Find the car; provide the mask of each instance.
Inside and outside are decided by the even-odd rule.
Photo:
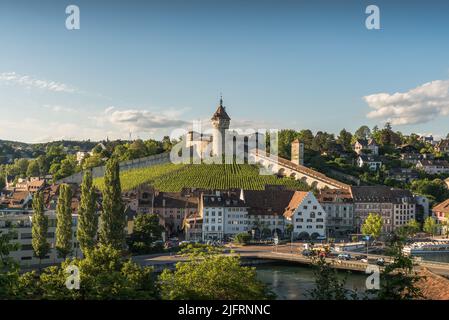
[[[359,260],[363,263],[368,263],[368,259],[367,258],[363,258]]]
[[[337,257],[338,259],[343,260],[351,260],[351,256],[350,254],[346,254],[342,253],[344,254],[339,254]]]
[[[310,257],[314,255],[313,251],[309,250],[303,250],[302,253],[302,255],[306,257]]]
[[[361,260],[366,259],[366,255],[358,255],[356,256],[355,257],[356,260]]]
[[[385,260],[382,258],[378,258],[376,262],[376,264],[380,266],[384,266],[385,264]]]

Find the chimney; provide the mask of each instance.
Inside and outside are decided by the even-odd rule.
[[[296,139],[292,142],[291,147],[291,162],[292,162],[298,165],[304,165],[304,143],[299,141],[299,139]]]

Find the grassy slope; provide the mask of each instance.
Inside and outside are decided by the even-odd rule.
[[[307,190],[308,188],[304,183],[288,178],[278,178],[273,175],[260,175],[257,167],[253,165],[239,164],[233,164],[219,165],[215,164],[189,165],[185,165],[163,164],[149,167],[125,171],[121,173],[122,188],[124,191],[129,190],[143,183],[149,183],[154,185],[158,190],[168,192],[179,192],[184,187],[190,187],[210,189],[220,189],[239,188],[255,190],[263,190],[266,184],[277,185],[284,185],[291,189],[300,190]],[[102,188],[103,178],[98,178],[93,181],[97,187]]]

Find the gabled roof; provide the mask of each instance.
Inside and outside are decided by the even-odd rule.
[[[248,215],[282,215],[285,211],[285,209],[289,204],[292,198],[296,191],[291,190],[287,190],[275,189],[266,188],[265,190],[245,190],[244,193],[245,201],[248,208]]]
[[[292,216],[294,213],[294,212],[307,196],[310,193],[308,192],[300,191],[296,191],[290,201],[287,207],[286,207],[283,215],[288,218]]]
[[[419,161],[422,166],[440,166],[444,167],[449,168],[449,162],[445,160],[421,160]]]
[[[441,212],[449,214],[449,199],[446,200],[436,205],[432,210],[435,212]]]

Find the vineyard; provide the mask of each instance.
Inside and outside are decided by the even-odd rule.
[[[213,164],[191,165],[184,165],[164,164],[149,167],[125,171],[121,173],[122,188],[124,191],[132,189],[144,183],[152,184],[156,189],[166,192],[180,192],[182,188],[187,187],[210,189],[221,189],[240,188],[250,190],[263,190],[266,185],[285,185],[288,189],[301,190],[308,190],[308,186],[304,183],[290,178],[279,178],[274,175],[260,175],[258,167],[254,165],[242,164]],[[103,178],[97,178],[94,182],[97,187],[101,189],[104,183]]]

